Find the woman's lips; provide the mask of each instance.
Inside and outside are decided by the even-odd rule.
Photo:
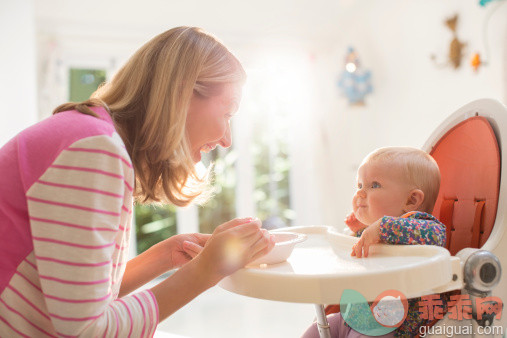
[[[207,144],[202,147],[201,146],[200,152],[208,153],[212,151],[216,148],[216,145],[213,145]]]

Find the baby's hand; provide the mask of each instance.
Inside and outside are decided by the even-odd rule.
[[[361,259],[363,252],[364,248],[364,257],[368,257],[369,249],[370,245],[375,244],[380,242],[380,229],[381,219],[379,219],[364,230],[358,242],[353,246],[351,256],[355,256]]]
[[[356,218],[354,213],[352,211],[345,219],[344,221],[345,223],[349,228],[352,232],[356,233],[361,230],[367,227],[368,226],[362,223]]]

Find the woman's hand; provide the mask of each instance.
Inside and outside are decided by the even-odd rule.
[[[361,230],[367,227],[368,226],[362,223],[356,218],[354,213],[352,211],[345,219],[344,221],[345,223],[349,228],[352,232],[356,233]]]
[[[364,230],[358,242],[353,246],[351,256],[355,256],[361,258],[364,251],[364,257],[368,257],[370,245],[375,244],[380,242],[380,231],[381,219],[379,219]]]
[[[261,228],[261,221],[250,218],[244,219],[235,219],[218,226],[207,241],[202,250],[195,258],[205,272],[210,274],[211,278],[218,281],[243,267],[250,262],[268,253],[274,246],[274,241],[268,231]]]
[[[200,251],[204,246],[211,235],[209,234],[191,233],[193,234],[181,234],[175,235],[165,240],[160,244],[165,246],[165,251],[169,260],[168,263],[171,268],[177,268],[182,266],[189,261],[199,253],[194,251]]]

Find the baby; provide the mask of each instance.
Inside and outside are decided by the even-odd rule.
[[[431,215],[438,194],[440,182],[440,175],[438,166],[432,157],[422,150],[406,147],[388,147],[378,149],[371,153],[364,159],[357,172],[357,190],[353,198],[353,212],[345,219],[345,223],[360,239],[353,247],[351,255],[358,257],[368,257],[370,246],[375,243],[398,244],[419,244],[445,246],[446,235],[445,226]],[[407,317],[397,330],[385,336],[417,336],[420,325],[426,325],[427,321],[419,317],[418,299],[411,299],[407,301],[409,307]],[[357,337],[362,335],[349,327],[339,313],[328,316],[332,337]],[[304,337],[318,337],[316,323],[304,333]]]
[[[357,257],[368,256],[370,245],[381,242],[391,244],[428,244],[445,246],[445,226],[430,214],[437,199],[440,183],[440,175],[438,166],[432,157],[422,150],[406,147],[388,147],[378,149],[368,155],[358,169],[357,178],[357,190],[353,198],[353,213],[346,218],[345,222],[349,227],[360,239],[353,248],[352,255]]]

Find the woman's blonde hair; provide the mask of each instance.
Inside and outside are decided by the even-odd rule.
[[[186,134],[186,116],[193,94],[205,97],[219,95],[224,84],[242,84],[246,77],[245,71],[237,59],[218,39],[197,27],[177,27],[158,35],[141,47],[117,73],[111,81],[103,85],[86,101],[79,103],[67,103],[56,108],[53,114],[74,109],[86,114],[96,116],[89,106],[104,106],[108,107],[117,131],[122,138],[133,163],[136,175],[135,198],[141,202],[169,202],[178,206],[187,205],[204,191],[208,185],[208,176],[200,177],[196,172]]]
[[[438,195],[440,184],[440,173],[438,165],[431,155],[417,148],[405,147],[385,147],[377,149],[368,155],[363,161],[363,163],[370,162],[376,162],[380,161],[391,166],[399,166],[402,170],[405,176],[399,179],[405,179],[407,183],[412,185],[416,188],[424,192],[424,200],[418,210],[430,213],[432,212]]]

